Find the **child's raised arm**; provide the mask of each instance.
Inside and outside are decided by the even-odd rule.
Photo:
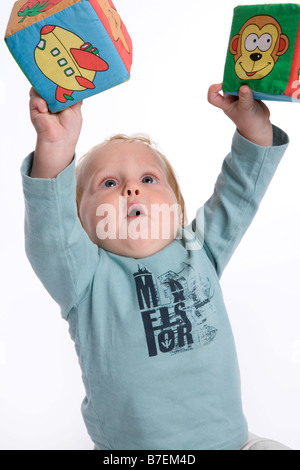
[[[33,88],[30,91],[30,115],[32,123],[37,133],[37,139],[32,168],[30,176],[34,178],[54,178],[69,165],[74,156],[76,146],[80,133],[82,124],[81,103],[77,103],[61,112],[54,114],[49,112],[45,101],[36,92]]]

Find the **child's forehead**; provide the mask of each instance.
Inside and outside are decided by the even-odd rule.
[[[123,165],[127,163],[134,163],[138,165],[144,164],[154,166],[166,172],[166,166],[164,161],[156,151],[147,145],[141,142],[132,141],[132,142],[118,140],[111,142],[107,142],[96,147],[90,151],[82,161],[82,170],[86,173],[94,173],[102,168],[104,169],[112,167],[116,165]]]

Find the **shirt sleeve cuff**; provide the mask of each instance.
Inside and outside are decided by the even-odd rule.
[[[275,147],[288,146],[289,142],[289,138],[287,134],[282,130],[276,126],[272,124],[273,130],[273,145],[271,146]],[[234,136],[234,140],[240,140],[244,143],[243,144],[247,143],[252,146],[260,147],[261,148],[266,148],[261,146],[260,146],[250,141],[241,135],[237,129],[236,132]]]
[[[76,181],[75,176],[75,157],[72,161],[68,167],[58,174],[56,178],[34,178],[30,177],[31,170],[33,161],[33,157],[34,153],[32,152],[25,158],[21,166],[21,172],[23,187],[24,191],[34,195],[56,194],[57,190],[62,191],[69,189],[73,186]]]

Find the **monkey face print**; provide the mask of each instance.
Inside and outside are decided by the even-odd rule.
[[[299,79],[300,59],[300,36],[299,32],[300,14],[300,4],[262,4],[260,5],[239,6],[235,8],[225,66],[223,84],[223,91],[230,94],[237,94],[241,85],[246,84],[253,90],[254,97],[258,99],[285,101],[300,101],[300,83]]]
[[[235,71],[238,77],[243,80],[255,80],[262,79],[271,72],[279,57],[285,53],[289,46],[289,40],[287,36],[283,34],[280,25],[275,18],[265,15],[261,15],[250,19],[243,25],[239,33],[232,38],[230,42],[230,52],[234,55],[235,65]]]

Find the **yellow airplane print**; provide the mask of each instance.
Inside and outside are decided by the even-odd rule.
[[[61,27],[53,25],[46,25],[41,28],[40,35],[40,40],[35,49],[34,53],[35,61],[38,67],[45,76],[57,85],[55,97],[58,101],[63,103],[69,100],[73,100],[72,93],[75,91],[80,91],[96,88],[93,82],[97,72],[102,72],[108,70],[109,66],[104,60],[100,58],[98,49],[94,47],[89,43],[84,41],[78,36],[72,32]]]

